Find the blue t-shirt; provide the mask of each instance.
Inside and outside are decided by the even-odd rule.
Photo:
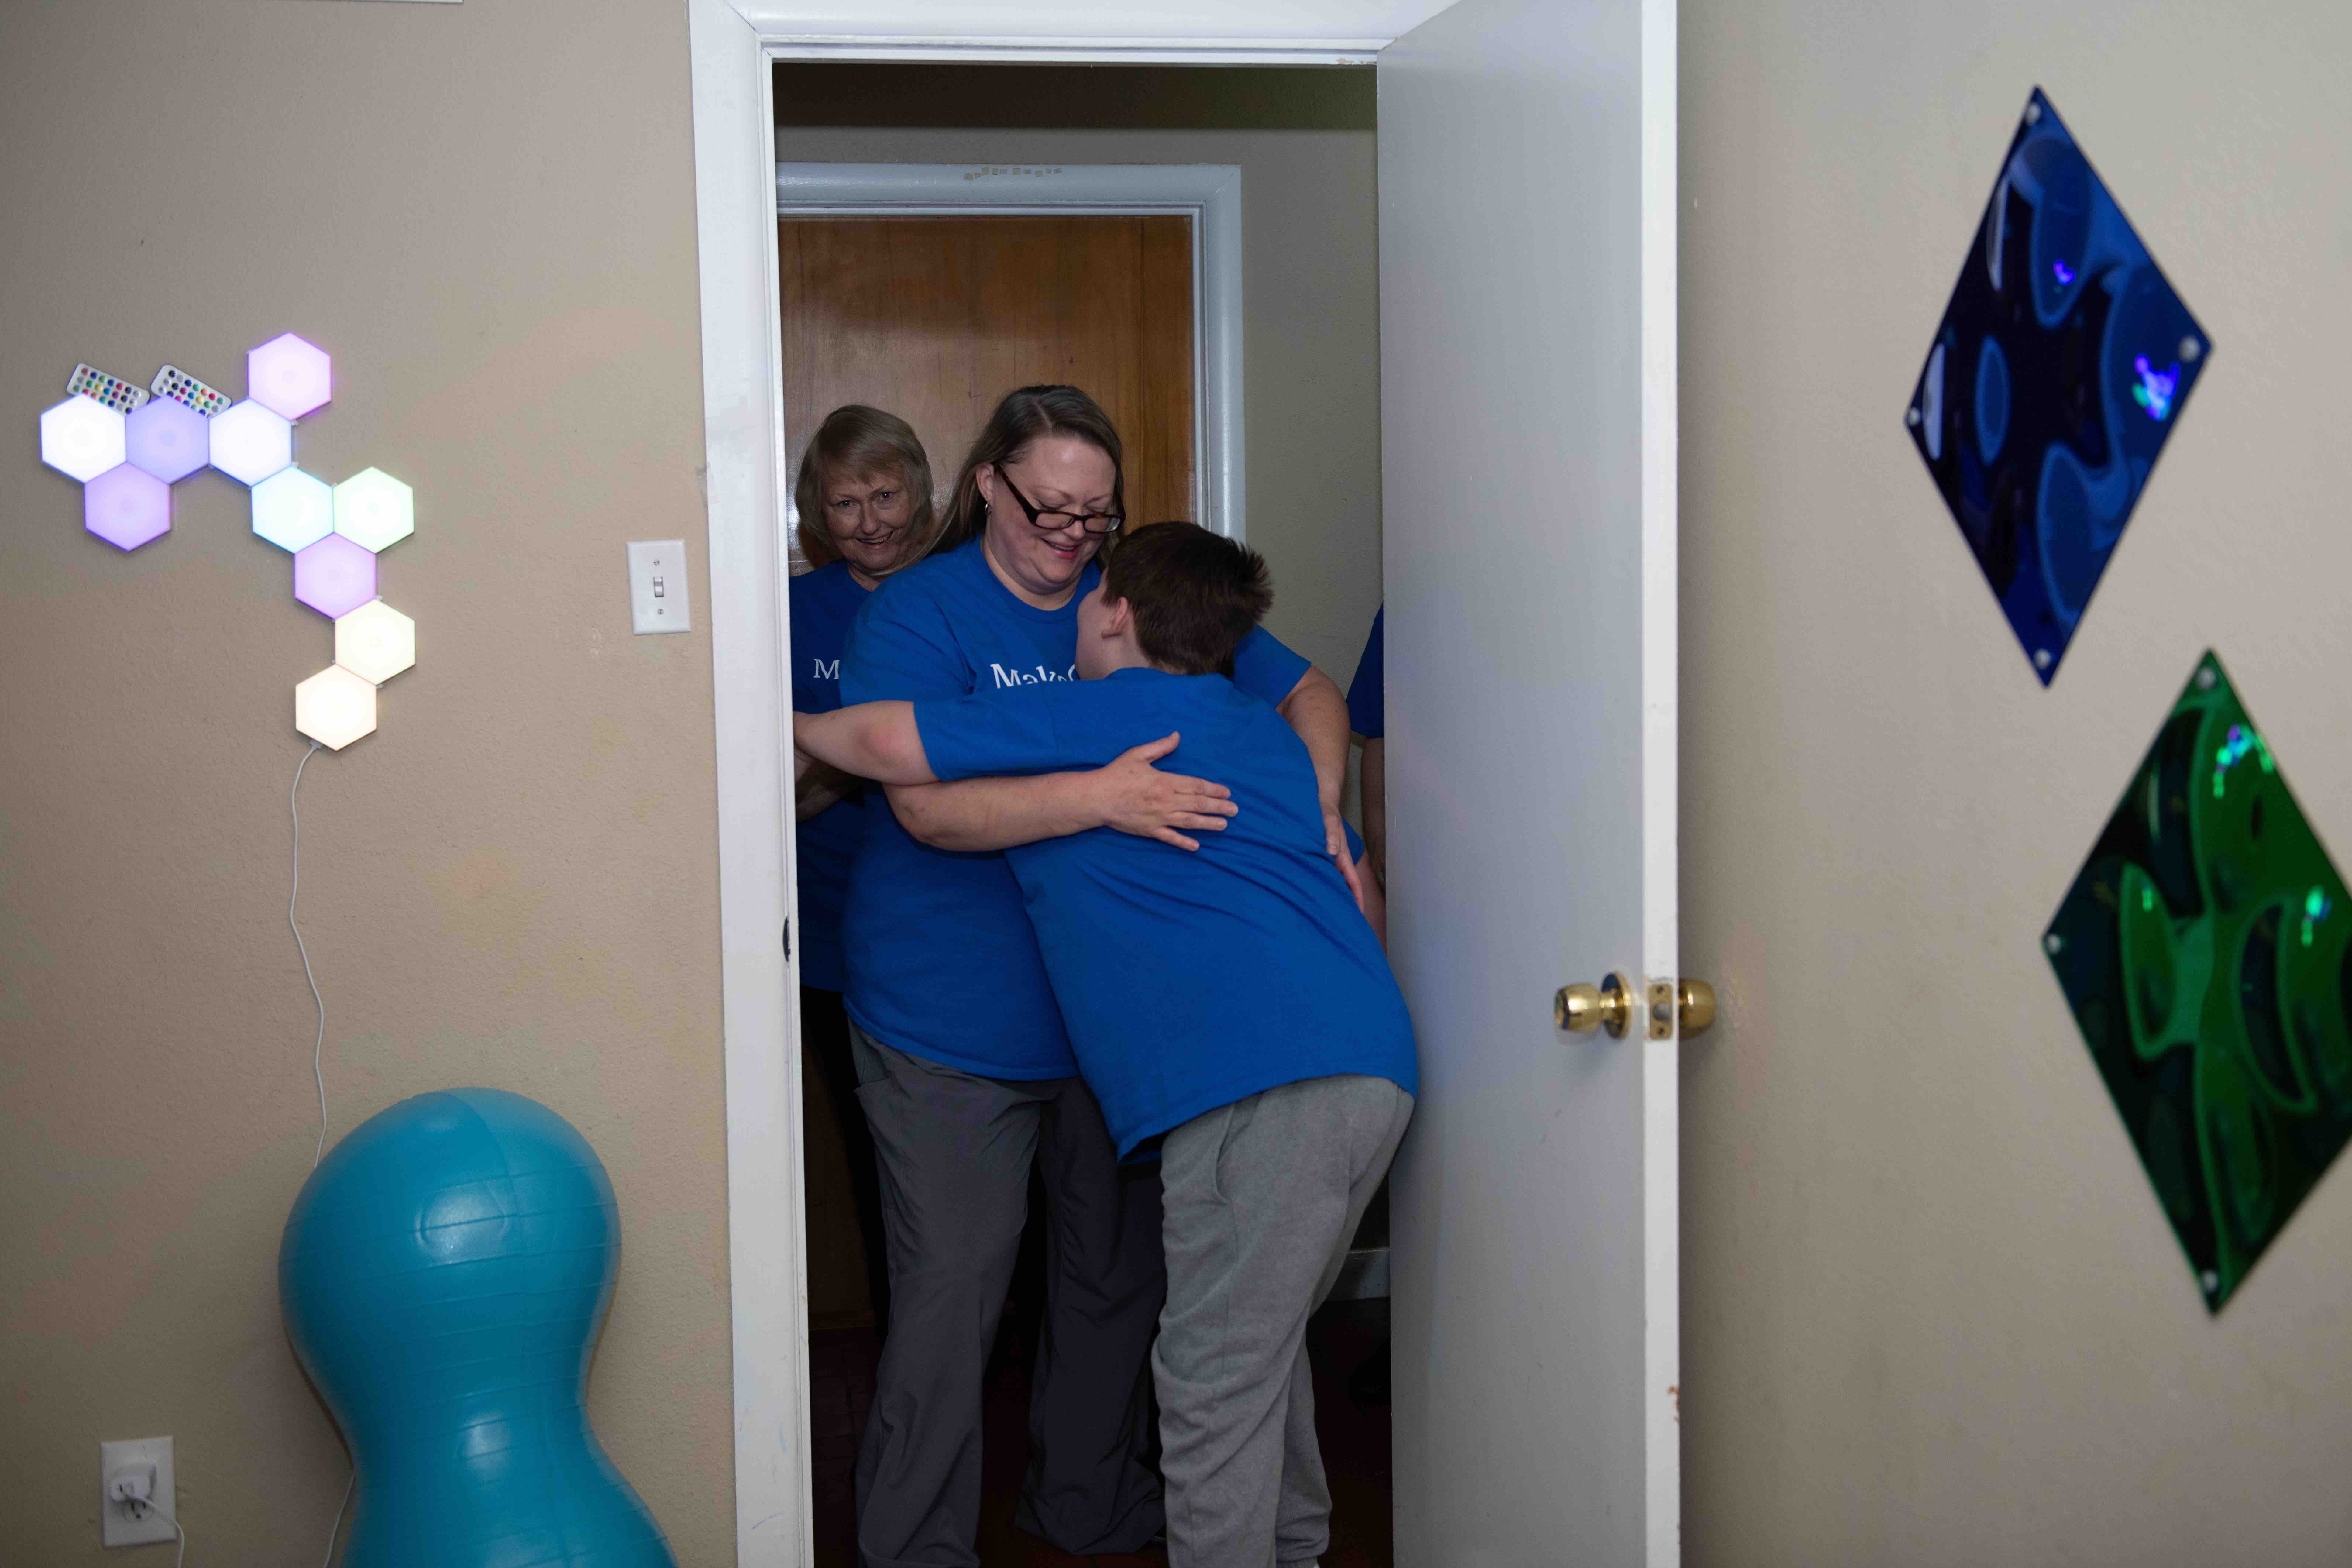
[[[923,846],[905,831],[883,800],[871,809],[869,835],[853,868],[844,926],[847,1010],[862,1029],[895,1049],[982,1076],[1017,1080],[1067,1077],[1078,1070],[1017,883],[1002,852],[955,853]],[[1051,612],[1028,605],[995,579],[978,540],[897,573],[870,595],[852,626],[841,665],[844,702],[938,698],[1075,681],[1076,606],[1100,576],[1090,563],[1068,603]],[[1306,661],[1260,629],[1235,654],[1235,685],[1268,704],[1283,700],[1309,667]]]
[[[841,930],[851,864],[867,832],[868,811],[862,790],[796,826],[801,984],[835,992],[845,987]],[[839,673],[842,650],[851,622],[869,595],[838,560],[790,580],[788,587],[793,654],[793,707],[795,711],[818,713],[840,708]]]
[[[1208,1111],[1277,1085],[1346,1073],[1384,1077],[1416,1093],[1415,1044],[1404,1003],[1378,942],[1326,850],[1316,779],[1307,750],[1278,715],[1222,678],[1128,668],[1101,680],[916,703],[916,717],[930,768],[943,779],[1099,766],[1130,747],[1176,731],[1183,737],[1167,763],[1229,785],[1240,812],[1222,833],[1201,834],[1198,852],[1106,828],[1015,847],[1005,855],[1021,886],[1079,1064],[1123,1157],[1141,1142]]]
[[[1367,643],[1347,693],[1347,701],[1351,731],[1368,739],[1384,737],[1384,605],[1376,614]]]

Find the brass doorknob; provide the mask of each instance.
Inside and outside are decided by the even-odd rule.
[[[1599,1026],[1613,1037],[1623,1037],[1632,1013],[1629,992],[1621,975],[1612,973],[1598,986],[1579,983],[1561,987],[1555,994],[1555,1026],[1569,1032],[1586,1033]]]
[[[1705,1032],[1715,1020],[1717,1008],[1715,994],[1711,985],[1705,982],[1685,978],[1679,982],[1677,990],[1681,1036],[1687,1037]]]

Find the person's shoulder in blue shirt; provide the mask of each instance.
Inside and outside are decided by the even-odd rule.
[[[1009,850],[1080,1068],[1094,1088],[1121,1152],[1209,1110],[1285,1083],[1342,1074],[1381,1075],[1412,1091],[1417,1079],[1410,1021],[1383,953],[1326,848],[1314,771],[1305,747],[1278,715],[1219,673],[1181,674],[1223,664],[1264,608],[1263,564],[1240,546],[1187,525],[1160,524],[1121,545],[1107,581],[1078,605],[1077,683],[1060,681],[919,700],[910,709],[851,709],[839,730],[810,733],[814,755],[873,714],[860,744],[903,746],[897,756],[854,750],[842,758],[905,782],[1090,767],[1172,731],[1181,737],[1174,758],[1226,784],[1240,812],[1219,832],[1202,832],[1197,851],[1104,829]],[[1254,592],[1190,593],[1188,581],[1239,574]]]

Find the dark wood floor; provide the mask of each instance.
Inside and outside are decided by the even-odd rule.
[[[1333,1303],[1310,1323],[1309,1348],[1315,1373],[1318,1426],[1333,1498],[1332,1543],[1323,1568],[1391,1568],[1390,1424],[1386,1390],[1386,1302]],[[811,1337],[817,1568],[856,1568],[853,1481],[856,1453],[872,1396],[878,1339],[871,1328],[820,1331]],[[1019,1324],[1011,1315],[990,1371],[984,1417],[983,1499],[978,1552],[987,1568],[1165,1568],[1163,1552],[1076,1558],[1015,1529],[1012,1516],[1027,1462],[1028,1357],[1022,1351]]]

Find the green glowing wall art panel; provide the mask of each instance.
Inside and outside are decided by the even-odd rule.
[[[2045,933],[2044,947],[2097,1066],[2211,1311],[2227,1300],[2352,1135],[2352,913],[2341,879],[2291,795],[2276,762],[2214,655],[2208,651],[2172,710]]]

